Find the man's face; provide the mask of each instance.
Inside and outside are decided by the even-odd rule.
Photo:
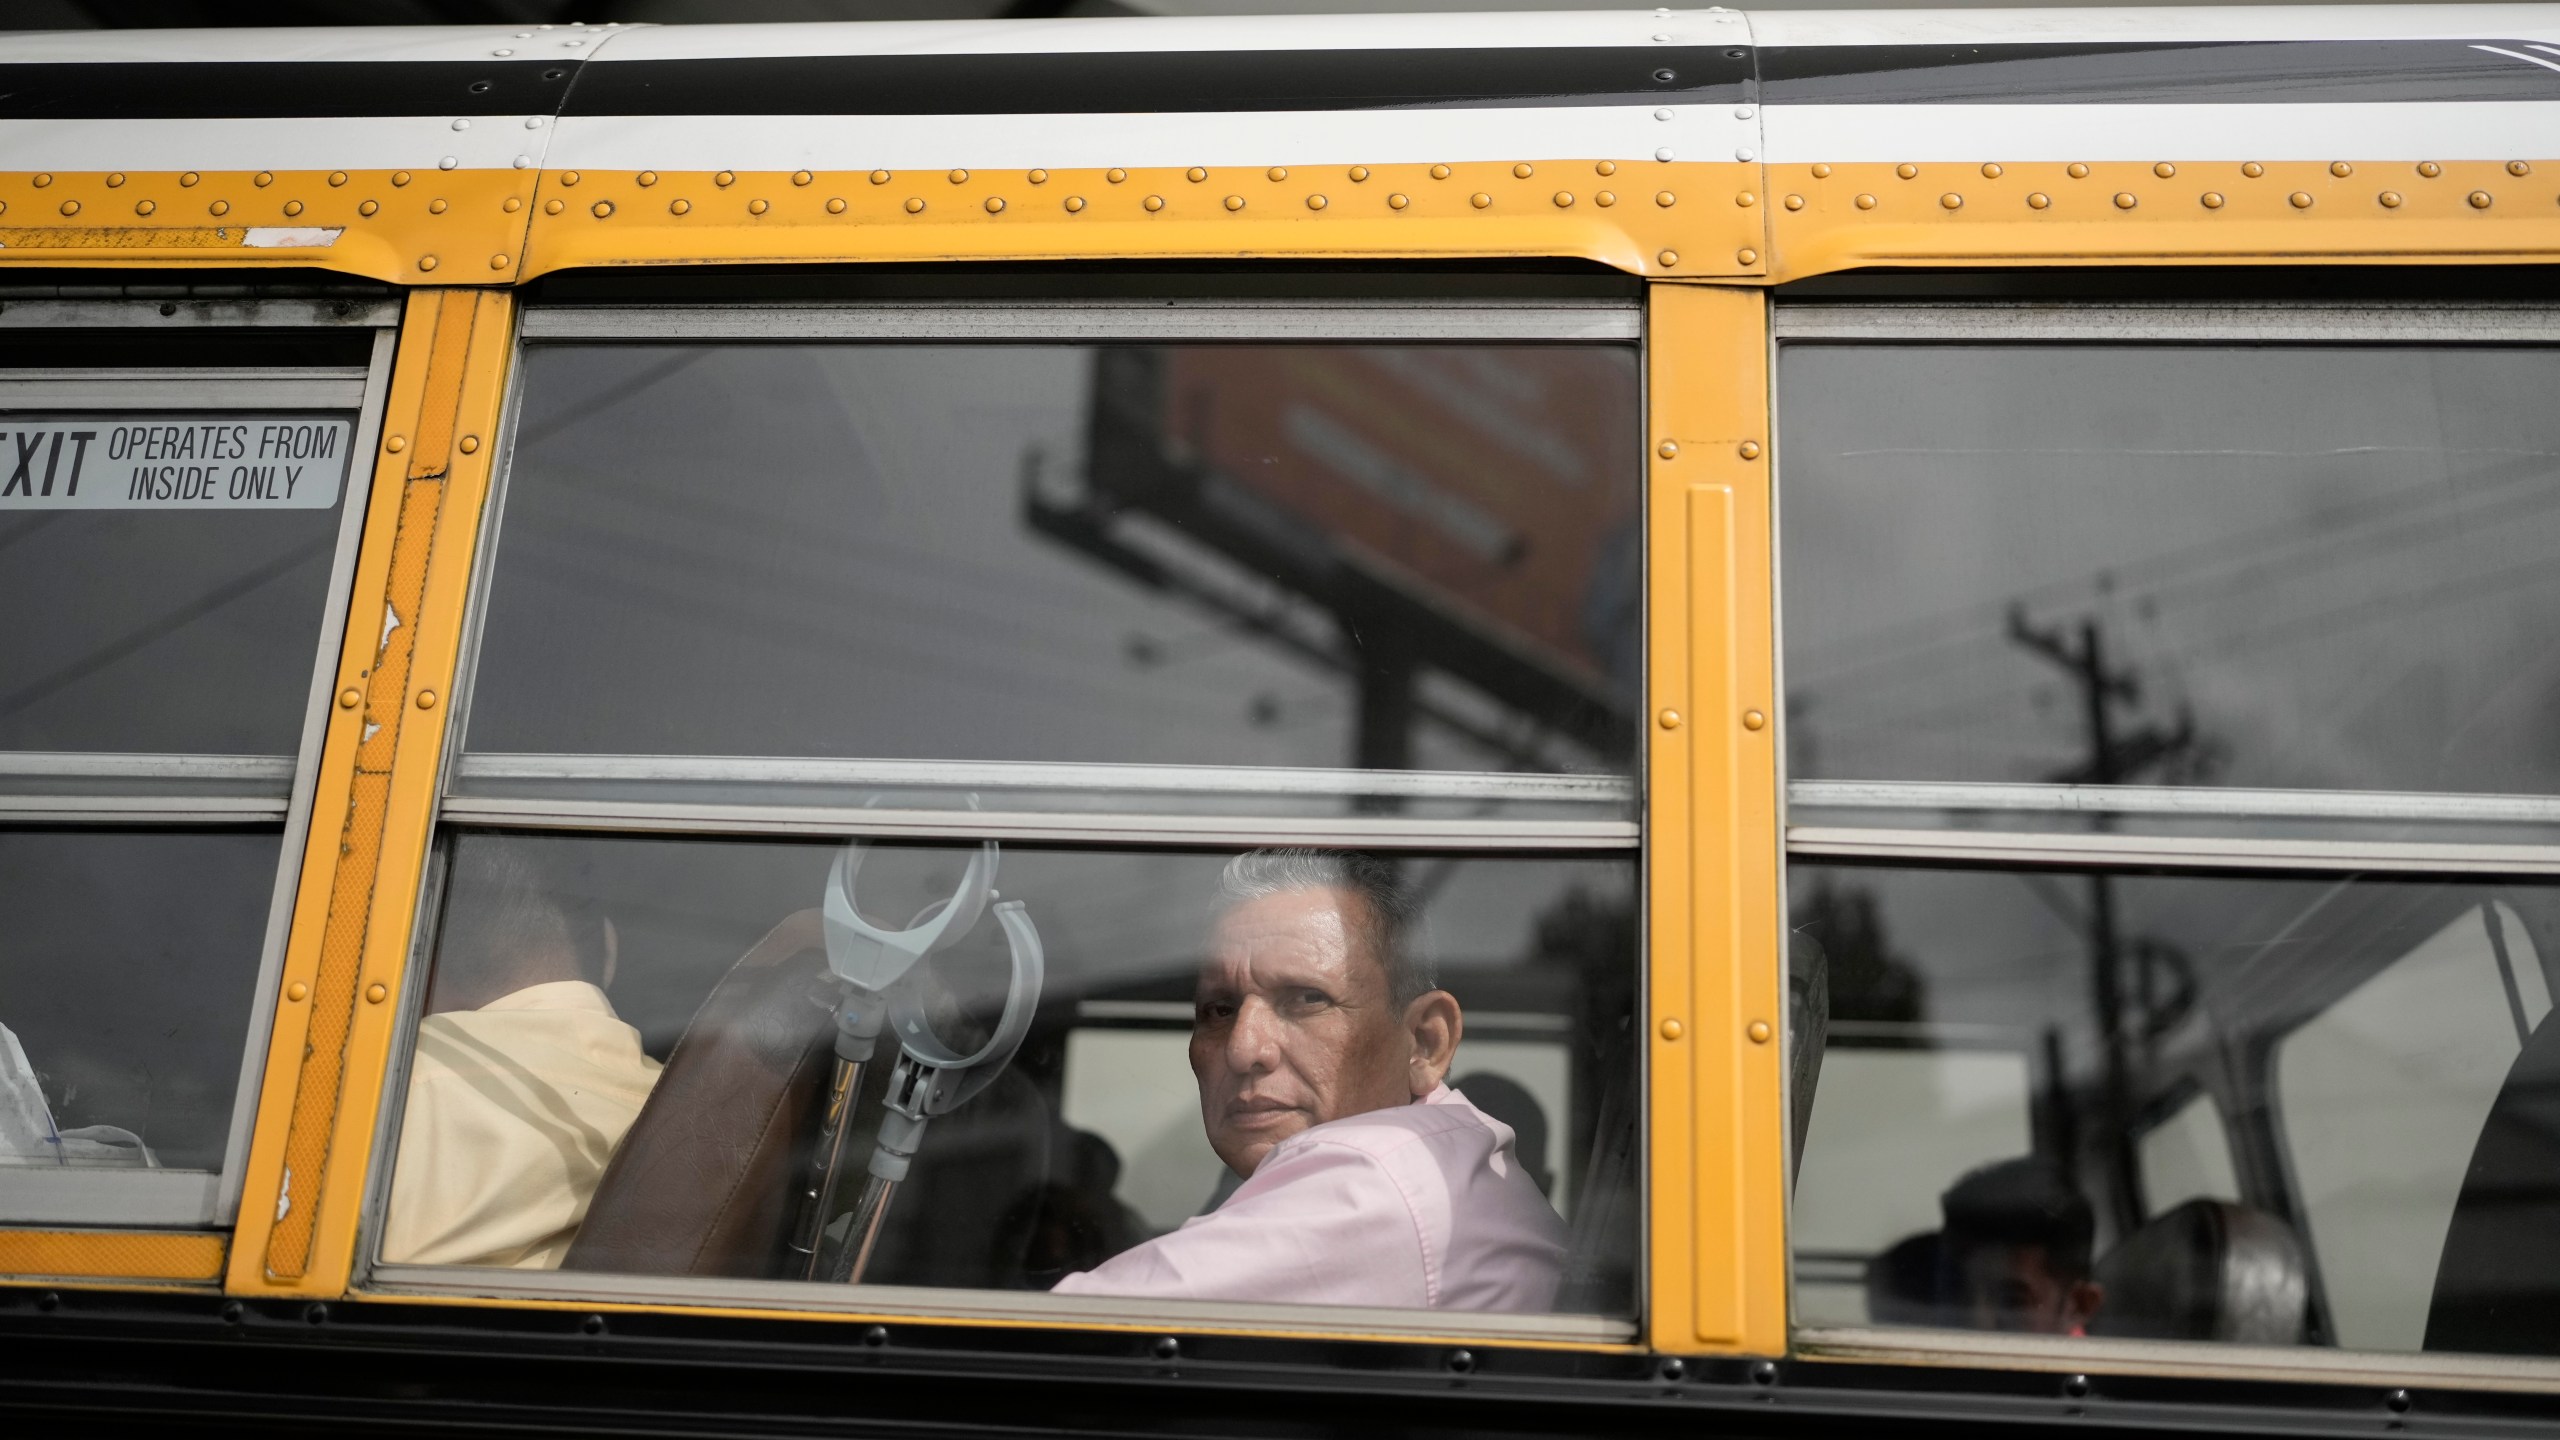
[[[2057,1273],[2045,1247],[2035,1244],[1982,1244],[1962,1248],[1958,1276],[1969,1323],[1973,1328],[2020,1333],[2079,1335],[2097,1309],[2103,1292],[2093,1282],[2067,1280]]]
[[[1198,977],[1190,1062],[1199,1086],[1204,1126],[1213,1149],[1237,1174],[1249,1176],[1274,1145],[1319,1123],[1409,1103],[1417,1092],[1417,1040],[1392,1000],[1385,969],[1370,953],[1359,896],[1330,888],[1304,888],[1239,903],[1221,918],[1211,936],[1210,956]]]

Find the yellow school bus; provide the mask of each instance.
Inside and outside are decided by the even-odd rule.
[[[0,52],[0,1372],[0,1404],[28,1420],[745,1432],[1789,1430],[1969,1425],[2496,1430],[2550,1422],[2560,1374],[2560,666],[2560,6],[1676,12],[13,35]],[[1260,999],[1262,957],[1306,954],[1355,978]],[[1373,1109],[1346,1076],[1383,1034],[1396,1102]],[[1406,1165],[1436,1115],[1479,1152]],[[1315,931],[1238,928],[1313,894]]]

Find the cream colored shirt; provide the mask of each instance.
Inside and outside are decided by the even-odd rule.
[[[388,1263],[556,1268],[577,1233],[604,1168],[646,1101],[660,1070],[599,988],[582,980],[531,985],[476,1010],[430,1014],[420,1023],[394,1175],[382,1257]]]

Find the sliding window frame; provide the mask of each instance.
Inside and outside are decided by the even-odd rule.
[[[1997,871],[2047,866],[2062,874],[2122,870],[2276,878],[2314,873],[2432,874],[2458,878],[2560,875],[2560,796],[2107,785],[1789,779],[1784,783],[1783,840],[1786,858],[1867,860]],[[1771,323],[1771,375],[1785,346],[1866,343],[1938,348],[2006,344],[2129,346],[2560,346],[2560,305],[2520,304],[1926,301],[1830,303],[1780,300]],[[1810,1360],[2371,1385],[2447,1384],[2518,1390],[2560,1390],[2560,1361],[2471,1354],[2080,1338],[1843,1326],[1793,1328],[1793,1349]],[[2252,837],[2242,834],[2143,835],[2098,828],[2065,831],[1932,826],[1917,818],[1928,814],[2148,816],[2193,821],[2383,822],[2516,827],[2517,843]],[[1798,823],[1839,809],[1913,813],[1908,825]]]
[[[983,839],[1186,848],[1278,842],[1474,854],[1621,853],[1637,862],[1640,912],[1657,882],[1645,819],[1416,819],[1389,814],[1302,818],[1097,811],[963,811],[471,794],[468,782],[747,780],[763,784],[1019,785],[1142,796],[1208,788],[1243,795],[1317,795],[1616,804],[1642,815],[1645,758],[1630,777],[1089,764],[738,757],[472,756],[464,744],[522,409],[523,349],[546,341],[887,342],[966,344],[1152,343],[1619,344],[1637,349],[1638,415],[1654,416],[1649,311],[1637,301],[1180,300],[1156,303],[1066,300],[1027,302],[543,306],[524,312],[499,427],[499,454],[475,552],[468,610],[447,715],[428,876],[433,884],[451,827],[587,833]],[[1614,1316],[1468,1314],[1448,1322],[1407,1311],[1134,1300],[874,1285],[837,1292],[809,1283],[392,1265],[378,1258],[410,1057],[406,1043],[393,1047],[372,1145],[356,1285],[369,1294],[485,1299],[545,1308],[682,1306],[730,1313],[795,1314],[851,1322],[1047,1324],[1091,1328],[1461,1340],[1472,1343],[1621,1348],[1637,1340],[1653,1308],[1650,1243],[1639,1248],[1636,1324]],[[435,895],[422,896],[407,940],[408,974],[421,978],[432,951]],[[1638,1120],[1638,1194],[1661,1163],[1646,1104]],[[426,986],[412,982],[403,995],[397,1034],[414,1035]],[[1638,1046],[1637,1094],[1651,1086],[1649,1047]],[[1647,626],[1659,597],[1649,561]],[[1647,479],[1647,531],[1659,522]]]
[[[849,809],[561,798],[532,800],[469,793],[472,781],[587,780],[638,784],[695,781],[1178,794],[1373,796],[1420,800],[1510,801],[1635,809],[1640,791],[1635,777],[939,760],[473,754],[465,747],[495,554],[500,547],[520,397],[511,385],[502,432],[505,438],[475,576],[464,659],[456,680],[440,819],[538,827],[787,834],[866,832],[915,838],[960,834],[1015,840],[1352,843],[1352,835],[1325,822],[1259,818],[989,810],[955,831],[949,809]],[[778,343],[875,342],[1005,345],[1118,343],[1619,344],[1643,346],[1645,313],[1637,302],[1576,300],[1223,300],[674,305],[561,305],[528,309],[521,327],[521,347],[549,341]],[[1495,819],[1361,823],[1358,843],[1406,848],[1545,840],[1555,849],[1631,849],[1639,838],[1637,822]]]
[[[0,373],[0,405],[36,409],[121,410],[295,410],[353,412],[355,424],[321,617],[295,750],[286,756],[37,752],[0,752],[0,824],[175,828],[278,825],[283,832],[254,981],[254,995],[219,1173],[85,1170],[56,1177],[56,1197],[41,1206],[0,1201],[0,1228],[58,1225],[208,1229],[228,1226],[238,1213],[283,963],[313,812],[334,683],[373,476],[367,460],[378,444],[401,312],[397,302],[370,298],[322,305],[304,301],[253,299],[191,303],[104,298],[13,301],[0,306],[0,332],[99,328],[131,332],[328,327],[372,330],[368,360],[361,366],[128,367]],[[10,780],[45,782],[40,793],[10,793]]]
[[[2560,796],[2376,791],[1791,779],[1786,788],[1789,854],[1999,863],[2227,865],[2241,869],[2560,874]],[[1780,303],[1772,325],[1773,346],[1876,343],[1936,347],[2025,343],[2092,346],[2249,345],[2304,349],[2336,345],[2560,346],[2560,305],[2357,305],[2207,302],[2074,305],[2042,302],[1922,302],[1835,304]],[[2191,821],[2380,822],[2517,827],[2519,843],[2159,836],[2087,831],[1799,824],[1800,813],[1842,810],[1930,813],[2144,816]]]

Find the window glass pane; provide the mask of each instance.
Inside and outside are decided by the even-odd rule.
[[[1632,750],[1639,660],[1637,371],[1628,347],[645,345],[531,347],[468,731],[474,752],[786,756],[1625,773]]]
[[[969,879],[978,846],[611,838],[466,832],[453,837],[433,968],[410,1070],[380,1257],[384,1262],[797,1281],[809,1277],[810,1158],[821,1151],[840,1026],[885,1025],[853,1100],[815,1269],[825,1284],[871,1232],[861,1284],[1071,1294],[1093,1304],[1191,1300],[1624,1315],[1632,1308],[1636,1206],[1634,864],[1623,859],[1000,848],[991,895]],[[945,947],[859,940],[861,924],[898,931],[948,913],[967,921]],[[918,1067],[1008,1042],[1011,1062],[939,1072]],[[828,916],[842,863],[862,923]],[[898,1181],[866,1210],[874,1176]]]
[[[290,755],[297,749],[307,711],[355,426],[352,416],[159,411],[70,415],[0,411],[0,615],[0,750]]]
[[[2210,1098],[2200,1093],[2184,1102],[2164,1120],[2139,1134],[2138,1147],[2146,1216],[2155,1216],[2195,1198],[2237,1202],[2242,1198],[2233,1168],[2226,1130]]]
[[[2522,348],[1795,345],[1780,352],[1791,771],[1802,778],[2155,784],[2542,793],[2560,788],[2560,755],[2546,717],[2560,686],[2560,653],[2545,642],[2560,575],[2546,560],[2560,540],[2560,351]]]
[[[0,1215],[8,1218],[26,1168],[133,1167],[218,1171],[229,1135],[279,852],[277,831],[0,830],[0,1028]]]
[[[1821,1075],[1797,1196],[1799,1288],[1825,1287],[1828,1322],[2372,1348],[2560,1353],[2560,1046],[2547,1022],[2560,887],[2372,877],[2243,878],[1797,864],[1790,882],[1795,925],[1827,964],[1835,1031]],[[1864,1074],[1881,1039],[1951,1035],[2011,1039],[2017,1055],[1997,1136],[1940,1071],[1881,1086]]]

